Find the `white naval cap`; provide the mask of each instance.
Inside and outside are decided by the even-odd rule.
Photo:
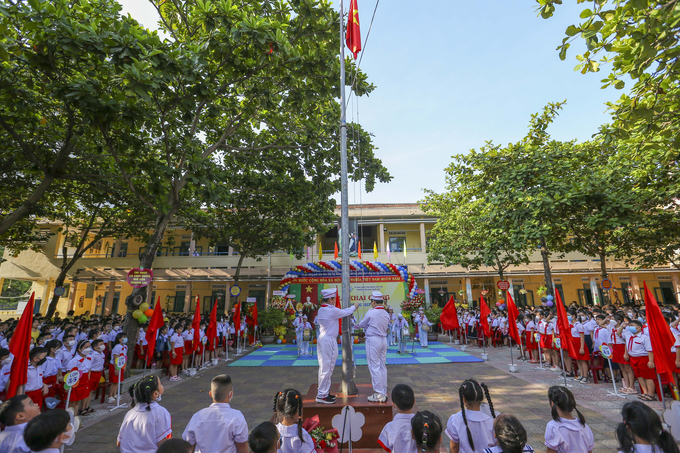
[[[382,301],[383,299],[383,294],[379,291],[373,291],[371,297],[372,300]]]
[[[337,293],[337,288],[330,288],[328,289],[324,289],[321,291],[323,300],[324,299],[327,299],[332,297],[336,297]]]

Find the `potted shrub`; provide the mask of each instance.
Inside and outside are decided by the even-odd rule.
[[[438,341],[438,335],[434,329],[440,329],[439,322],[440,324],[440,317],[443,310],[442,308],[436,305],[432,305],[425,310],[425,314],[428,320],[433,324],[433,328],[428,334],[428,341]]]
[[[261,335],[261,342],[264,344],[272,344],[275,340],[275,334],[274,330],[285,322],[285,316],[284,312],[275,308],[269,308],[258,313],[258,323]]]

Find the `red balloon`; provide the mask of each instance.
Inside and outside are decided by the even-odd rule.
[[[153,314],[153,309],[149,308],[144,313],[145,316],[147,316],[147,318],[151,318]]]

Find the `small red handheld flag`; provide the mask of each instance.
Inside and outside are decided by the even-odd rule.
[[[33,313],[35,293],[33,292],[25,308],[9,343],[9,351],[14,357],[11,368],[8,386],[6,390],[8,399],[16,395],[17,387],[27,384],[27,372],[31,339],[31,334],[33,319]]]
[[[645,296],[645,310],[647,321],[650,341],[651,341],[655,365],[657,373],[665,380],[672,383],[675,382],[672,374],[675,358],[671,350],[675,342],[674,337],[670,330],[669,326],[666,322],[655,298],[647,286],[643,281]]]
[[[561,349],[567,350],[570,357],[576,357],[576,352],[575,347],[572,341],[571,326],[568,320],[566,311],[559,291],[555,291],[557,314],[557,326],[559,330],[558,336],[560,337]]]
[[[507,295],[508,321],[508,333],[511,338],[515,340],[516,344],[521,344],[521,340],[519,332],[517,325],[517,318],[519,317],[519,313],[510,291],[507,291]]]
[[[158,296],[158,300],[155,305],[151,319],[145,336],[147,343],[147,347],[146,356],[147,366],[150,366],[153,360],[158,330],[164,325],[163,316],[160,301],[160,296]]]
[[[199,297],[197,294],[196,298],[195,311],[194,316],[192,322],[192,329],[194,329],[193,336],[192,345],[192,349],[191,353],[197,350],[201,340],[200,335],[200,323],[201,319],[199,303]]]
[[[338,244],[336,240],[335,244],[334,253],[334,259],[338,260]]]
[[[358,52],[361,51],[361,36],[357,0],[351,0],[350,5],[346,36],[346,42],[347,46],[353,54],[355,61],[357,58]]]
[[[335,304],[336,308],[341,309],[342,309],[340,301],[339,293],[336,287],[336,300]],[[339,332],[342,333],[342,318],[340,318],[339,321]]]
[[[237,303],[235,307],[235,311],[233,316],[235,331],[236,336],[240,336],[241,318],[241,308],[240,303]]]
[[[491,313],[489,308],[483,296],[480,296],[480,323],[482,327],[485,337],[492,337],[492,333],[488,321],[488,317]]]
[[[211,346],[214,347],[216,346],[217,330],[217,322],[216,318],[217,306],[217,300],[215,300],[213,307],[210,314],[209,322],[208,326],[206,330],[206,335]]]
[[[440,316],[440,320],[441,326],[443,330],[450,330],[459,329],[460,325],[453,297],[451,295],[449,300],[442,311]]]

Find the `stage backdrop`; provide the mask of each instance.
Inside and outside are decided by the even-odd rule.
[[[357,319],[361,319],[370,306],[369,298],[373,291],[380,291],[385,297],[387,304],[393,308],[396,314],[401,311],[400,306],[406,296],[406,285],[401,277],[394,275],[384,275],[380,276],[360,276],[351,278],[351,303],[358,302],[360,306]],[[316,302],[321,300],[320,290],[331,288],[337,288],[342,297],[342,286],[340,277],[325,277],[303,276],[295,279],[289,288],[289,294],[295,294],[295,300],[303,303],[307,301]]]

